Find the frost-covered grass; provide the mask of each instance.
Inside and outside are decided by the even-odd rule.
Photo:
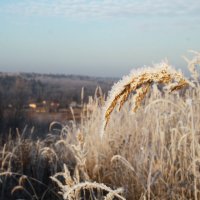
[[[26,195],[30,194],[29,197],[34,195],[39,199],[62,199],[126,199],[130,200],[147,199],[200,199],[200,89],[198,79],[198,74],[196,69],[199,65],[200,57],[198,53],[195,53],[195,58],[191,60],[186,59],[188,63],[193,79],[186,80],[179,72],[172,71],[179,74],[179,79],[175,80],[172,76],[168,82],[156,81],[148,82],[149,78],[146,83],[150,83],[149,89],[141,100],[136,112],[132,112],[132,109],[135,104],[135,92],[129,95],[129,98],[124,98],[123,104],[120,111],[113,109],[103,136],[101,138],[101,132],[106,109],[112,100],[107,103],[99,87],[97,90],[94,98],[90,97],[88,104],[84,106],[81,123],[80,124],[72,123],[71,126],[65,126],[56,137],[51,135],[46,140],[42,141],[34,142],[30,140],[24,140],[19,136],[15,143],[8,141],[1,152],[1,178],[3,183],[5,183],[5,177],[12,176],[17,180],[13,186],[13,195]],[[44,167],[50,171],[48,180],[51,184],[52,198],[45,197],[45,192],[39,192],[33,180],[29,176],[33,176],[38,173],[37,180],[41,180],[45,172],[40,170]],[[113,97],[123,90],[123,86],[132,79],[135,73],[132,73],[127,81],[119,84],[120,88],[117,92],[113,92]],[[163,83],[170,83],[170,87],[175,87],[182,90],[170,92],[162,86]],[[10,172],[19,172],[28,176],[26,177],[16,176]],[[24,165],[31,171],[26,172]],[[28,182],[27,177],[33,186],[32,188]],[[56,197],[58,190],[61,195]],[[182,84],[183,80],[189,84]],[[55,191],[52,186],[57,186]],[[18,160],[19,166],[15,164]],[[148,73],[152,73],[151,69]],[[157,82],[161,85],[157,86]]]

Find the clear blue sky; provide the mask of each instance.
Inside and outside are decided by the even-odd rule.
[[[181,67],[185,65],[181,55],[187,55],[187,50],[193,49],[200,52],[200,0],[89,0],[0,0],[0,71],[19,72],[65,73],[66,74],[77,74],[99,76],[121,76],[128,73],[132,68],[156,63],[166,58],[174,65]]]

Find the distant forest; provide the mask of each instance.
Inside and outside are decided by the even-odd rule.
[[[57,102],[60,108],[68,108],[71,102],[75,102],[80,105],[81,97],[81,91],[84,86],[84,102],[87,102],[89,96],[93,96],[97,86],[101,87],[104,93],[107,93],[111,86],[116,80],[115,78],[98,78],[85,76],[65,75],[42,74],[28,73],[13,74],[7,73],[0,73],[0,133],[7,134],[8,130],[13,130],[17,127],[22,129],[25,125],[29,124],[30,120],[27,116],[25,110],[30,103],[34,103],[39,104],[45,101],[48,102]]]

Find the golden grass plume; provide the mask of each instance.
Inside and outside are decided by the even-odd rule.
[[[142,101],[153,83],[167,85],[170,91],[171,92],[182,88],[190,83],[183,75],[182,73],[174,69],[167,62],[163,62],[153,67],[143,68],[142,70],[132,71],[129,75],[124,77],[118,82],[113,86],[109,94],[104,110],[103,128],[102,135],[103,136],[104,131],[106,128],[110,118],[111,114],[117,105],[119,103],[119,110],[120,110],[132,92],[135,92],[134,98],[134,102],[133,111],[135,112],[140,106]]]

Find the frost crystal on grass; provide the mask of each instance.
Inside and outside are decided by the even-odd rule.
[[[123,105],[127,100],[129,96],[132,92],[135,92],[134,101],[133,111],[135,112],[140,105],[145,96],[153,83],[170,85],[169,86],[170,91],[178,90],[180,89],[189,83],[184,77],[181,72],[179,72],[174,69],[166,62],[162,62],[152,67],[147,67],[140,69],[131,71],[129,75],[123,77],[119,82],[115,83],[110,92],[109,93],[105,106],[103,110],[103,126],[101,132],[101,136],[103,136],[106,127],[110,118],[110,116],[116,106],[119,105],[119,111]]]

